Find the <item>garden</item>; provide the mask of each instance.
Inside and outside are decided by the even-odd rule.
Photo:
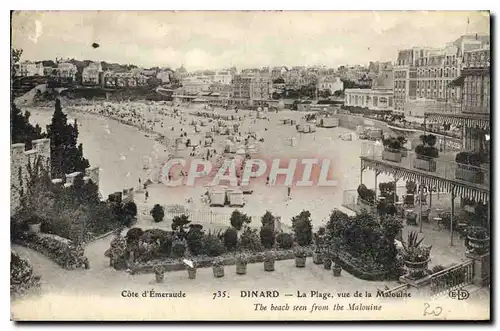
[[[12,299],[20,298],[30,294],[35,294],[40,293],[41,288],[40,283],[40,277],[34,274],[33,269],[30,263],[26,260],[22,258],[15,252],[11,252],[10,271],[10,295]]]
[[[250,217],[235,209],[231,216],[231,226],[224,231],[205,231],[201,224],[192,223],[186,215],[180,215],[173,218],[171,227],[172,231],[157,229],[142,230],[136,227],[129,230],[123,237],[118,230],[105,255],[110,261],[110,266],[119,270],[127,270],[133,274],[138,273],[155,273],[157,282],[162,282],[166,271],[187,270],[189,278],[196,278],[196,268],[213,267],[214,277],[223,277],[225,266],[236,265],[236,274],[245,275],[247,263],[263,263],[263,270],[271,272],[275,270],[275,261],[290,259],[295,259],[296,268],[302,268],[306,266],[307,257],[313,256],[313,263],[322,264],[327,257],[323,259],[320,247],[323,247],[325,230],[320,228],[317,233],[313,233],[310,212],[304,211],[292,218],[293,233],[278,232],[275,228],[275,216],[268,211],[262,216],[260,229],[249,227]],[[157,218],[162,216],[161,207],[154,206],[151,212]],[[334,274],[340,276],[340,266],[334,265]]]

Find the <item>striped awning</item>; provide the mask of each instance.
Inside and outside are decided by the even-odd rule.
[[[434,122],[446,124],[452,124],[456,126],[460,126],[462,125],[466,127],[477,127],[485,130],[490,131],[490,117],[482,115],[470,115],[462,114],[458,115],[452,114],[426,113],[425,112],[425,117],[427,122]]]
[[[435,188],[439,191],[454,192],[455,196],[476,201],[489,202],[489,191],[455,182],[451,180],[428,174],[426,174],[409,169],[362,157],[361,160],[361,165],[362,169],[370,169],[382,173],[393,176],[398,179],[402,178],[407,181],[413,181],[427,187]]]

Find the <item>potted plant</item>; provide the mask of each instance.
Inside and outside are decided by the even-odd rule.
[[[418,279],[424,277],[428,268],[428,264],[430,261],[430,253],[432,246],[426,247],[421,246],[423,238],[419,240],[417,232],[412,231],[408,233],[407,242],[402,242],[403,248],[403,257],[405,266],[408,272],[406,276],[411,279]]]
[[[455,159],[457,166],[455,172],[455,178],[466,181],[480,184],[484,182],[484,172],[480,165],[483,163],[483,156],[479,153],[462,152],[457,154]]]
[[[383,140],[384,149],[382,153],[382,157],[383,159],[388,161],[400,163],[401,162],[402,154],[401,152],[402,148],[402,142],[404,142],[404,137],[398,138],[393,137],[389,137],[389,138]]]
[[[467,231],[467,237],[466,246],[470,252],[479,255],[484,255],[489,251],[490,239],[487,228],[476,226],[471,226]]]
[[[324,227],[320,227],[316,233],[314,235],[315,248],[313,254],[313,263],[316,264],[322,264],[323,262],[323,248],[325,235],[325,231],[326,231]]]
[[[306,264],[307,255],[305,249],[302,247],[300,246],[296,248],[294,252],[295,256],[295,264],[297,268],[304,268]]]
[[[275,263],[276,257],[275,253],[271,251],[267,251],[264,255],[264,270],[267,271],[274,271],[275,269]]]
[[[29,232],[36,233],[40,233],[41,226],[42,222],[42,220],[40,217],[36,216],[32,216],[32,217],[27,220],[27,221]]]
[[[435,135],[430,134],[428,135],[421,135],[419,139],[423,142],[415,148],[416,157],[413,161],[413,165],[415,168],[431,172],[436,172],[436,163],[435,158],[439,157],[439,151],[435,146],[437,139]]]
[[[194,279],[196,278],[197,270],[195,262],[193,261],[184,260],[185,265],[188,272],[188,278],[190,279]]]
[[[336,277],[340,277],[341,275],[342,268],[338,262],[335,262],[334,266],[332,268],[333,272],[333,276]]]
[[[359,205],[362,207],[368,208],[372,208],[374,204],[375,200],[375,191],[367,188],[364,184],[360,184],[357,189],[358,196],[357,203]]]
[[[155,274],[156,282],[159,283],[163,283],[164,279],[164,277],[165,269],[160,265],[156,265],[153,270]]]
[[[247,271],[248,255],[244,253],[240,254],[236,257],[236,273],[239,275],[245,275]]]
[[[332,263],[332,258],[330,254],[329,253],[325,253],[323,260],[323,263],[324,269],[329,270],[331,269]]]
[[[212,265],[214,277],[219,278],[224,277],[224,266],[223,261],[221,257],[217,257],[212,261]]]

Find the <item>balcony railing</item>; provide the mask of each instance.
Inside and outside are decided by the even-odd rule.
[[[430,297],[437,298],[444,295],[448,295],[450,291],[464,287],[472,283],[474,274],[473,264],[473,260],[469,260],[460,264],[446,269],[432,275],[430,281]]]
[[[422,156],[418,156],[414,151],[406,151],[407,156],[401,158],[401,162],[395,162],[384,159],[384,148],[382,145],[364,142],[362,145],[361,155],[373,160],[391,164],[409,169],[415,170],[445,179],[465,183],[469,185],[475,185],[481,188],[489,188],[490,171],[489,167],[478,167],[467,164],[460,164],[450,160],[446,160],[445,157],[450,157],[450,155],[434,158],[430,158]],[[405,151],[403,150],[400,151],[396,150],[404,155]]]

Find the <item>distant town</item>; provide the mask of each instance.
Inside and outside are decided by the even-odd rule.
[[[80,61],[73,59],[62,59],[38,61],[27,61],[20,63],[17,72],[18,79],[14,81],[14,88],[25,92],[37,84],[46,82],[57,86],[75,89],[101,88],[110,91],[145,87],[153,88],[167,98],[219,106],[274,106],[297,110],[315,110],[341,103],[346,107],[365,108],[378,111],[390,111],[412,117],[423,117],[425,112],[436,111],[457,112],[461,104],[461,87],[460,74],[469,56],[484,62],[490,50],[490,35],[469,34],[464,35],[440,48],[415,47],[399,51],[395,61],[371,62],[367,65],[342,65],[336,68],[321,66],[283,66],[239,69],[234,67],[223,70],[201,70],[190,72],[182,66],[177,69],[155,67],[151,68],[140,68],[134,65],[111,64],[104,62]]]

